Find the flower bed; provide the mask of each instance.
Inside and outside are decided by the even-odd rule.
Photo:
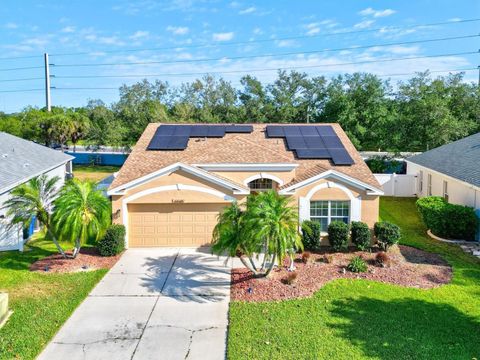
[[[75,259],[65,259],[59,254],[50,255],[31,264],[30,271],[33,271],[45,273],[63,273],[85,271],[89,271],[99,269],[109,269],[115,265],[121,255],[106,257],[101,257],[96,248],[82,248],[80,252]]]
[[[254,278],[251,272],[244,268],[232,269],[231,300],[254,302],[281,300],[311,296],[317,290],[330,281],[341,278],[373,280],[402,286],[429,289],[451,282],[452,269],[440,256],[407,246],[400,245],[392,248],[388,253],[390,260],[390,266],[382,267],[375,264],[375,252],[370,253],[360,251],[344,253],[332,253],[324,251],[311,254],[309,263],[305,264],[301,260],[302,255],[298,254],[296,260],[296,270],[297,276],[293,282],[287,281],[289,273],[285,267],[275,269],[269,278]],[[354,256],[360,256],[368,263],[367,272],[363,273],[354,273],[347,271],[346,266]],[[334,260],[330,264],[323,260],[326,256]]]

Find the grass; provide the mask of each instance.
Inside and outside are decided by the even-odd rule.
[[[120,169],[120,167],[114,166],[85,165],[74,165],[73,168],[74,177],[81,180],[87,180],[85,179],[92,180],[98,182],[112,174]]]
[[[393,198],[381,198],[381,219],[396,223],[401,227],[403,235],[401,243],[440,254],[452,265],[454,271],[452,283],[430,290],[408,288],[362,280],[341,279],[331,282],[318,291],[312,298],[266,303],[253,303],[233,302],[230,306],[230,323],[228,345],[228,358],[233,359],[436,359],[471,359],[480,357],[480,343],[478,339],[480,332],[480,261],[474,257],[465,253],[457,246],[436,241],[425,235],[425,229],[418,216],[413,199]]]
[[[0,253],[0,291],[5,291],[9,293],[10,307],[14,312],[7,323],[0,331],[0,359],[34,359],[40,352],[76,308],[88,294],[97,282],[103,277],[107,270],[100,270],[87,272],[67,274],[47,274],[33,273],[28,270],[30,264],[55,252],[53,244],[42,239],[38,239],[27,245],[24,253],[17,252],[8,252]]]

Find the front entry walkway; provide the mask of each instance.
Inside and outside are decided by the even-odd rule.
[[[231,263],[226,264],[225,259],[212,256],[207,249],[205,252],[191,249],[150,248],[146,249],[129,249],[95,288],[64,325],[39,357],[43,360],[112,359],[120,360],[127,359],[225,359],[230,289],[230,275]]]

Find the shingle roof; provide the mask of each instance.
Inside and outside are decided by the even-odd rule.
[[[471,184],[480,187],[480,132],[465,138],[439,147],[425,152],[407,159],[407,160],[416,164],[421,165],[454,178]]]
[[[289,163],[300,164],[296,170],[296,179],[282,187],[290,186],[317,174],[332,169],[362,181],[377,188],[381,187],[341,127],[337,124],[318,124],[316,125],[332,126],[355,163],[350,166],[334,166],[329,159],[297,159],[292,151],[288,150],[284,140],[279,138],[267,138],[265,134],[266,124],[253,124],[253,132],[249,134],[227,134],[222,138],[195,139],[191,138],[186,149],[182,151],[150,151],[146,150],[149,143],[160,123],[151,123],[147,127],[124,164],[110,188],[115,188],[167,166],[179,162],[190,165],[212,163],[222,164],[241,163]],[[300,126],[303,124],[291,124]]]
[[[24,182],[33,177],[73,159],[74,158],[61,152],[20,138],[0,131],[0,193],[4,193],[16,185]]]

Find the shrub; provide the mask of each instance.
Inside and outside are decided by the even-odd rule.
[[[347,266],[347,270],[357,273],[364,272],[366,272],[368,267],[367,264],[363,258],[359,256],[355,256],[350,262]]]
[[[111,224],[107,230],[103,238],[98,242],[97,247],[101,256],[112,256],[116,255],[120,253],[124,250],[125,240],[125,226],[117,224]]]
[[[312,257],[310,252],[307,251],[302,253],[302,262],[306,264],[310,263],[312,259]]]
[[[389,247],[398,243],[401,237],[400,229],[397,225],[384,221],[375,223],[374,228],[374,233],[380,246],[383,250],[387,251]]]
[[[432,231],[432,233],[441,237],[457,239],[474,240],[477,227],[478,227],[478,219],[473,209],[465,206],[447,203],[442,197],[434,196],[422,198],[416,201],[417,208],[426,227]]]
[[[320,246],[320,239],[321,227],[319,222],[307,220],[302,222],[301,231],[302,229],[302,240],[305,250],[317,250]]]
[[[366,250],[370,247],[371,243],[371,232],[367,224],[362,222],[355,222],[355,221],[351,223],[351,238],[352,242],[356,247],[358,249],[362,251]]]
[[[296,282],[298,275],[296,272],[291,272],[284,278],[283,282],[288,285],[292,285]]]
[[[382,252],[378,252],[375,258],[375,261],[377,265],[384,267],[389,266],[391,262],[390,258],[386,252],[380,251]]]
[[[330,244],[335,251],[339,251],[347,248],[348,244],[349,234],[349,225],[341,221],[332,221],[328,227],[328,237]]]

